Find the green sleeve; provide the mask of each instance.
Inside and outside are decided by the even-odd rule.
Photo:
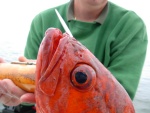
[[[24,56],[28,58],[29,59],[36,59],[37,57],[39,47],[43,37],[42,26],[42,20],[40,16],[41,15],[37,15],[33,20],[31,24],[30,30],[28,36],[24,52]]]
[[[130,18],[130,14],[128,14],[123,18],[126,22],[125,24],[120,21],[120,25],[118,25],[118,30],[117,39],[115,39],[111,45],[110,54],[110,60],[108,68],[111,72],[122,85],[126,90],[131,98],[132,99],[134,98],[138,85],[140,78],[144,62],[146,54],[147,44],[147,37],[146,28],[143,22],[140,18],[133,18],[135,19]]]

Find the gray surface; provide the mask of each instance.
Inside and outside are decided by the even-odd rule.
[[[150,77],[142,77],[139,87],[137,93],[133,102],[135,107],[136,113],[150,113],[150,86],[149,88],[150,84]]]

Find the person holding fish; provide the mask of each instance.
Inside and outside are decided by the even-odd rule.
[[[38,65],[41,63],[40,59],[42,59],[41,55],[44,50],[46,51],[48,49],[40,49],[46,47],[51,47],[52,44],[57,46],[57,43],[52,42],[58,39],[54,39],[49,45],[45,42],[43,42],[43,47],[41,43],[44,37],[48,37],[49,32],[51,32],[49,36],[53,37],[58,35],[58,33],[60,37],[65,37],[66,35],[61,33],[56,30],[53,30],[55,27],[61,30],[61,32],[65,33],[66,32],[63,28],[54,10],[57,9],[66,23],[70,30],[73,36],[77,40],[87,48],[87,49],[96,57],[92,59],[103,64],[101,65],[104,69],[107,68],[107,73],[111,73],[115,78],[123,87],[125,89],[131,100],[133,100],[136,93],[142,70],[146,54],[148,39],[145,25],[141,18],[135,13],[133,11],[127,10],[109,1],[105,0],[72,0],[69,2],[61,5],[44,11],[37,15],[35,17],[32,22],[27,41],[24,53],[24,57],[19,57],[19,62],[33,62],[29,59],[37,59]],[[30,93],[25,91],[18,87],[9,79],[5,79],[0,81],[0,102],[7,105],[4,109],[2,113],[6,113],[10,110],[8,106],[17,106],[13,108],[15,108],[22,106],[27,106],[27,108],[32,109],[33,105],[23,104],[21,103],[35,103],[36,101],[34,93]],[[39,87],[44,90],[45,94],[50,92],[43,88],[50,86],[44,85]],[[50,95],[52,95],[57,88],[52,88]],[[11,113],[24,113],[22,112],[17,112],[13,109]],[[0,58],[0,62],[4,62],[4,60]],[[52,28],[52,30],[47,31],[48,28]],[[66,44],[66,51],[69,50]],[[50,59],[47,59],[46,62],[49,62]],[[66,56],[66,61],[69,57]],[[76,56],[71,57],[76,59]],[[74,43],[73,40],[69,42]],[[53,52],[52,48],[50,53]],[[71,66],[66,67],[69,69]],[[53,36],[53,32],[56,33]],[[61,69],[64,69],[63,65]],[[47,84],[45,81],[43,84]],[[31,110],[32,112],[34,113],[35,111]],[[26,113],[30,113],[27,110]],[[95,60],[96,58],[100,61]],[[96,66],[94,69],[97,70]],[[82,62],[87,62],[86,60]],[[41,94],[37,93],[41,96],[42,98]],[[114,111],[110,113],[115,113]],[[54,111],[53,113],[58,112]],[[89,62],[86,64],[90,64]],[[39,70],[42,68],[38,68]],[[62,41],[58,42],[61,43]]]

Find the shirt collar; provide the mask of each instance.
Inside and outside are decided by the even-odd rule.
[[[100,24],[104,24],[103,23],[105,20],[108,13],[108,2],[107,4],[104,8],[99,16],[95,21],[96,22]],[[71,0],[70,4],[69,5],[67,15],[67,19],[68,21],[73,20],[74,20],[74,7],[73,2],[75,1]]]

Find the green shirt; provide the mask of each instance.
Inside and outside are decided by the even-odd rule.
[[[65,32],[55,12],[55,8],[57,9],[69,27],[74,37],[78,40],[90,50],[99,60],[116,78],[122,85],[126,90],[131,98],[132,100],[134,97],[137,89],[143,66],[145,58],[147,45],[147,37],[146,28],[143,22],[140,17],[133,12],[120,7],[110,2],[109,1],[102,14],[97,21],[91,22],[83,22],[69,18],[71,14],[67,9],[71,7],[70,2],[59,6],[48,9],[40,13],[33,19],[29,33],[25,49],[25,56],[30,59],[36,59],[39,47],[42,40],[44,36],[46,30],[51,27],[58,28],[63,32]]]

